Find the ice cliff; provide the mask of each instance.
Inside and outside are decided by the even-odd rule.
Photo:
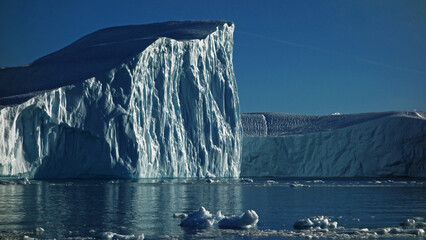
[[[173,22],[108,28],[89,34],[61,50],[41,58],[26,66],[0,69],[0,176],[23,176],[39,178],[133,177],[202,177],[206,176],[229,177],[239,177],[242,130],[239,111],[239,102],[232,61],[234,24],[226,21],[200,21],[196,22]]]
[[[259,177],[263,176],[286,177],[420,177],[426,177],[426,112],[394,112],[355,114],[335,114],[327,116],[313,116],[271,113],[264,113],[242,114],[242,121],[244,132],[241,171],[241,176]]]

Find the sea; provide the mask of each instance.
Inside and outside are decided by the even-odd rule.
[[[0,180],[0,239],[362,239],[367,238],[390,239],[426,239],[422,232],[426,221],[426,179],[299,179],[255,178],[253,179],[160,179],[116,180],[101,179],[97,180],[32,180],[26,181]],[[206,229],[189,228],[179,226],[183,219],[177,213],[189,214],[203,207],[214,214],[219,211],[226,216],[238,215],[248,210],[254,210],[260,218],[256,226],[249,229],[221,229],[215,225]],[[300,219],[322,217],[338,223],[337,228],[331,229],[320,227],[302,230],[294,230],[294,223]],[[421,225],[402,228],[413,221]]]

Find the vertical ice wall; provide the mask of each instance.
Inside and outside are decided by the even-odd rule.
[[[123,60],[121,65],[83,81],[41,93],[20,104],[7,106],[0,109],[0,175],[5,176],[23,175],[40,178],[107,177],[201,177],[205,176],[232,177],[239,176],[242,131],[236,82],[233,70],[232,58],[234,25],[224,23],[205,38],[179,41],[168,38],[159,38],[137,55]],[[53,76],[62,72],[52,72]]]
[[[246,177],[384,177],[426,177],[426,112],[385,112],[383,113],[347,114],[336,116],[310,116],[274,113],[252,114],[243,114],[242,119],[245,133],[243,141],[241,176]]]

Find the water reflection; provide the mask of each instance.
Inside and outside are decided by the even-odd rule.
[[[40,181],[30,185],[0,185],[0,231],[23,230],[33,232],[36,227],[42,227],[46,230],[41,237],[63,239],[69,237],[95,237],[100,233],[109,231],[121,234],[144,234],[148,238],[157,238],[161,235],[193,237],[193,233],[179,226],[180,220],[172,217],[175,212],[191,213],[201,206],[214,213],[220,210],[226,215],[238,214],[248,209],[254,209],[258,214],[260,219],[258,229],[291,229],[293,224],[297,219],[316,215],[343,216],[338,221],[340,226],[351,227],[386,227],[398,225],[402,220],[416,216],[426,217],[426,184],[403,187],[399,186],[354,186],[350,184],[338,187],[333,185],[307,188],[292,188],[284,181],[271,185],[264,185],[265,180],[256,180],[255,183],[244,184],[237,181],[227,180],[210,184],[200,181],[169,180],[168,182],[160,182],[152,180],[124,181],[116,182],[98,181]],[[360,219],[359,223],[352,219]]]
[[[179,225],[180,220],[172,218],[172,214],[176,212],[191,212],[203,206],[213,212],[221,210],[228,214],[234,214],[242,212],[241,186],[222,184],[217,185],[200,182],[154,183],[146,181],[129,181],[118,183],[102,181],[49,182],[41,181],[36,184],[26,185],[14,185],[0,186],[0,231],[15,229],[33,230],[37,227],[44,227],[46,236],[63,238],[77,234],[86,235],[91,231],[98,233],[108,231],[124,234],[142,234],[154,236],[168,234],[179,234],[183,231]]]

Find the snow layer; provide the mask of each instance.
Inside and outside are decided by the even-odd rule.
[[[206,176],[235,177],[239,176],[242,129],[239,112],[239,102],[232,61],[234,24],[222,21],[179,22],[111,28],[98,31],[83,38],[63,49],[40,59],[26,67],[0,69],[2,84],[0,119],[0,176],[24,176],[40,178],[130,177],[202,177]],[[22,89],[17,88],[16,84],[24,84]]]
[[[270,113],[242,114],[244,133],[241,172],[241,176],[254,177],[266,176],[283,177],[386,177],[393,176],[426,177],[426,112],[387,112],[383,113],[346,114],[323,116],[312,116]]]

